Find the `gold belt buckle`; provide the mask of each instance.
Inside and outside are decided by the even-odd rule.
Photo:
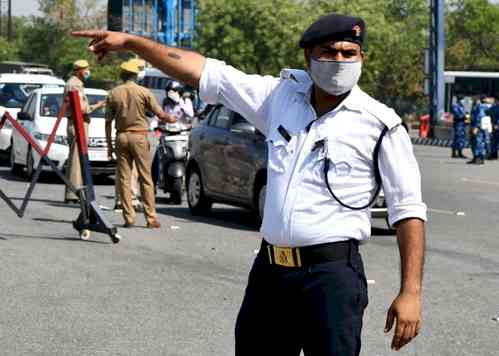
[[[293,248],[285,247],[268,246],[269,250],[269,257],[270,255],[270,250],[272,247],[274,254],[274,263],[281,266],[288,267],[301,267],[301,261],[300,256],[299,249],[296,249],[296,262],[293,253]]]

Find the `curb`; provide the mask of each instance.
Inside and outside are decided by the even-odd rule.
[[[414,145],[428,145],[442,147],[451,147],[452,145],[453,140],[451,139],[428,138],[415,137],[411,137],[411,140]],[[466,144],[466,147],[468,147],[468,144]]]

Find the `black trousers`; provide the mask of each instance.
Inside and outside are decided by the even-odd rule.
[[[362,321],[364,310],[368,303],[367,284],[361,256],[357,251],[352,251],[347,259],[296,268],[269,265],[262,250],[256,258],[250,274],[243,302],[237,318],[235,332],[235,356],[299,356],[302,349],[306,356],[358,356],[360,352]]]

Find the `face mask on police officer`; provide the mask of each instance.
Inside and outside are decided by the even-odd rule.
[[[140,71],[137,76],[137,80],[140,82],[144,79],[145,75],[145,71]]]
[[[91,72],[89,70],[85,70],[83,73],[83,75],[82,75],[84,80],[86,81],[90,79],[91,75]]]
[[[357,61],[353,62],[349,61],[319,61],[311,58],[309,72],[312,79],[317,86],[331,95],[338,96],[349,92],[359,81],[362,71],[362,61]]]

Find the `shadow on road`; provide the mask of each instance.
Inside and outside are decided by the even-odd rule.
[[[71,220],[56,219],[42,218],[33,218],[32,220],[41,222],[58,223],[71,224],[74,222]]]
[[[84,241],[79,238],[75,237],[63,237],[45,236],[35,235],[13,234],[3,234],[5,235],[0,235],[0,239],[6,241],[14,239],[38,239],[47,240],[70,241],[74,241],[83,242],[88,243],[86,242],[101,244],[105,244],[107,245],[111,243],[109,242],[102,241],[96,240],[88,240]]]
[[[254,215],[250,211],[233,207],[214,207],[210,213],[204,216],[192,216],[188,208],[184,206],[167,206],[157,208],[158,214],[162,214],[186,220],[195,223],[201,223],[219,226],[237,230],[252,231],[258,231],[259,227],[256,223]]]
[[[39,178],[38,183],[49,184],[65,184],[54,172],[50,171],[48,172],[42,172]],[[11,173],[9,169],[0,169],[0,178],[8,181],[19,182],[23,182],[29,184],[31,180],[29,180],[25,177],[18,176]],[[112,176],[102,175],[93,176],[93,185],[115,185],[115,180]]]

